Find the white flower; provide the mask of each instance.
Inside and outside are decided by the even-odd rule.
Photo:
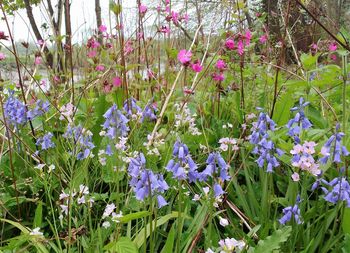
[[[68,215],[68,206],[66,205],[60,205],[60,206],[62,210],[61,209],[62,213],[64,213],[66,215]]]
[[[210,188],[208,187],[203,187],[203,190],[206,195],[208,195]]]
[[[243,241],[238,241],[233,238],[227,238],[219,241],[219,244],[222,250],[221,252],[225,253],[228,252],[233,252],[235,249],[235,252],[240,252],[245,246],[245,242]]]
[[[89,190],[88,186],[86,186],[82,184],[79,186],[79,192],[80,194],[85,195],[89,194]]]
[[[66,117],[70,123],[71,122],[72,122],[71,116],[72,116],[76,108],[73,104],[69,103],[65,105],[63,105],[60,109],[61,115],[59,119],[62,120]]]
[[[59,198],[60,200],[65,199],[69,197],[69,194],[66,193],[62,191],[62,192],[59,196]]]
[[[123,216],[122,211],[120,211],[119,214],[116,214],[114,211],[112,214],[112,221],[116,222],[117,223],[121,222],[120,221],[120,218],[124,217]]]
[[[110,204],[107,204],[103,214],[102,217],[103,219],[111,215],[114,210],[116,207],[114,203]]]
[[[83,196],[77,199],[77,202],[80,206],[80,204],[84,204],[86,201],[85,200],[85,196]]]
[[[48,171],[49,173],[55,170],[55,165],[53,164],[52,163],[49,167]]]
[[[200,195],[196,194],[195,194],[192,200],[195,201],[199,201],[200,199]]]
[[[40,232],[40,227],[37,227],[33,229],[30,233],[30,235],[39,236],[43,236],[43,234],[44,233]]]
[[[105,220],[102,224],[102,227],[106,228],[110,227],[110,222],[106,221]]]
[[[294,182],[296,182],[300,180],[300,177],[298,173],[296,172],[294,172],[291,177],[292,178]]]
[[[219,221],[220,225],[224,227],[228,225],[229,225],[229,221],[226,219],[219,216]]]
[[[213,253],[215,252],[211,249],[209,248],[204,252],[207,253]]]
[[[38,165],[33,168],[35,168],[39,170],[41,170],[47,165],[45,164],[38,164]]]

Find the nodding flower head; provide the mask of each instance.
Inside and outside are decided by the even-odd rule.
[[[142,111],[142,110],[137,104],[137,102],[135,98],[132,97],[124,101],[123,106],[124,111],[125,111],[128,116],[131,116],[135,114],[143,112]]]
[[[10,95],[4,105],[4,115],[8,123],[9,123],[15,127],[19,125],[24,125],[27,121],[27,111],[25,106],[23,102],[22,102],[18,99],[14,97],[14,91],[9,90]]]
[[[301,216],[299,206],[300,201],[301,203],[300,197],[298,194],[296,201],[296,202],[293,206],[289,206],[283,209],[283,217],[279,219],[279,223],[283,225],[284,225],[288,222],[294,217],[295,222],[298,224],[302,224]]]
[[[350,187],[349,183],[345,177],[337,177],[328,183],[324,181],[322,182],[325,182],[327,186],[331,188],[329,191],[326,187],[321,187],[321,188],[325,194],[324,199],[328,202],[335,204],[339,202],[345,201],[347,205],[347,207],[350,207]]]
[[[109,108],[103,116],[105,118],[105,122],[102,126],[104,130],[107,130],[106,136],[110,138],[110,139],[114,139],[118,137],[122,137],[126,136],[129,130],[129,128],[127,124],[129,120],[125,117],[120,110],[118,110],[116,105],[114,104],[113,106]]]
[[[207,166],[206,166],[205,170],[200,173],[200,180],[205,181],[209,178],[207,177],[213,177],[221,179],[222,181],[226,181],[230,179],[230,177],[228,171],[228,167],[229,167],[219,152],[214,152],[216,153],[210,153],[208,157],[206,162]]]
[[[295,143],[300,143],[300,138],[299,136],[302,129],[307,129],[311,128],[312,124],[311,123],[306,116],[304,112],[305,107],[309,105],[311,103],[303,101],[305,100],[301,97],[299,100],[299,105],[290,109],[292,112],[296,112],[296,113],[293,119],[289,120],[288,124],[286,125],[289,130],[288,131],[288,135],[294,138]]]

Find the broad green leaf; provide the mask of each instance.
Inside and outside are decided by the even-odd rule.
[[[121,223],[126,223],[132,220],[139,219],[150,215],[150,212],[148,211],[140,211],[140,212],[128,214],[123,216],[123,217],[119,219]]]
[[[291,93],[284,93],[286,94],[282,95],[280,99],[278,99],[276,104],[273,116],[273,120],[280,126],[287,124],[290,117],[290,108],[294,105],[294,101]]]
[[[36,209],[35,214],[33,225],[34,228],[39,227],[41,227],[42,222],[42,218],[43,202],[41,201],[40,200]]]
[[[174,225],[173,225],[170,230],[168,235],[167,238],[166,242],[161,252],[162,253],[172,253],[174,252],[173,248],[174,246],[175,234],[175,230]]]
[[[350,235],[350,208],[345,208],[344,211],[344,213],[342,221],[342,228],[345,234],[346,233]]]
[[[132,242],[130,238],[126,237],[121,237],[115,242],[111,242],[104,247],[104,250],[120,253],[137,253],[139,252],[134,242]]]

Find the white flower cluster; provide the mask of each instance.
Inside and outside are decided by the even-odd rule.
[[[119,223],[121,217],[122,219],[123,215],[121,211],[117,214],[115,211],[116,207],[114,203],[110,204],[107,204],[103,214],[102,217],[102,219],[107,219],[105,218],[111,217],[111,221],[116,222],[114,223]],[[106,228],[110,227],[111,225],[109,221],[105,220],[102,224],[103,227]]]
[[[220,247],[218,249],[220,253],[233,253],[233,252],[237,253],[242,252],[242,250],[246,247],[246,243],[245,242],[241,240],[237,240],[233,238],[227,238],[219,241],[219,245]],[[207,249],[205,253],[214,253],[214,252],[211,248]]]
[[[232,145],[232,150],[235,151],[239,150],[239,148],[237,144],[237,140],[233,138],[224,137],[226,138],[222,138],[219,140],[220,148],[223,151],[227,151],[230,145],[231,147]]]
[[[64,120],[66,117],[67,119],[70,123],[73,122],[72,117],[75,111],[76,111],[76,107],[72,104],[70,103],[66,103],[68,104],[64,105],[60,108],[60,112],[61,114],[59,118],[60,120]]]
[[[63,219],[63,215],[68,215],[69,209],[69,204],[73,204],[74,200],[76,200],[77,205],[81,205],[87,203],[89,207],[93,207],[92,206],[94,202],[94,198],[88,195],[90,194],[88,186],[82,184],[79,186],[79,190],[77,193],[74,189],[73,192],[65,193],[63,190],[62,192],[59,196],[61,212],[59,219],[61,220]],[[69,202],[72,201],[71,203]]]
[[[160,156],[160,154],[158,148],[163,145],[164,145],[165,142],[160,133],[156,132],[153,139],[151,134],[148,134],[147,139],[148,141],[142,144],[146,147],[147,151],[148,156],[149,155],[153,155]]]
[[[188,129],[191,135],[201,135],[201,131],[200,133],[199,130],[196,126],[195,121],[196,114],[191,114],[190,109],[188,108],[186,103],[182,106],[176,103],[174,106],[176,110],[175,119],[175,128],[177,129],[181,127],[184,127],[188,126]]]

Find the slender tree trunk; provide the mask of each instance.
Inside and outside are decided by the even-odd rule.
[[[101,44],[102,42],[101,31],[100,33],[99,28],[102,24],[101,11],[100,0],[95,0],[95,9],[96,17],[97,29],[99,36],[98,40]]]
[[[70,73],[72,89],[71,90],[72,94],[71,101],[73,105],[75,99],[74,94],[74,78],[72,54],[73,54],[72,41],[71,18],[70,20],[70,2],[69,0],[65,0],[64,8],[65,10],[65,18],[66,38],[66,44],[65,48],[66,56],[66,74],[68,71],[68,64],[70,67]]]
[[[33,13],[31,5],[29,0],[24,0],[24,2],[28,18],[33,31],[35,36],[38,41],[43,39],[37,26]],[[53,56],[51,52],[49,50],[45,44],[44,47],[44,52],[48,66],[52,69],[53,67]]]

